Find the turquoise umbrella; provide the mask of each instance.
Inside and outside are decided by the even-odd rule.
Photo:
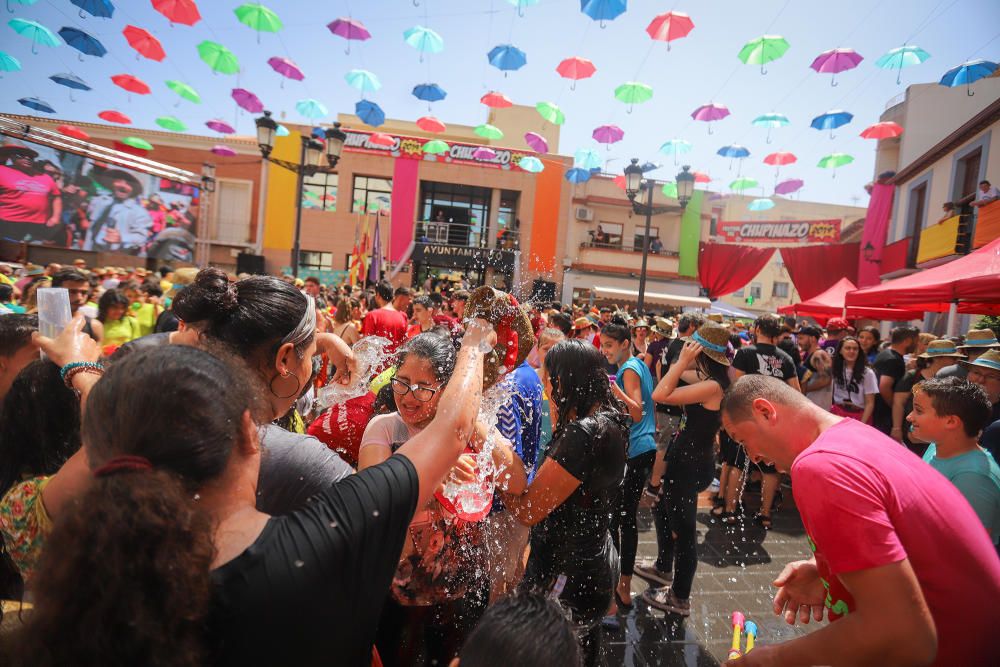
[[[329,113],[328,109],[319,101],[312,99],[304,99],[296,102],[296,110],[303,116],[310,119],[317,119],[327,116]]]
[[[381,88],[381,84],[377,76],[373,73],[369,71],[361,69],[352,69],[345,75],[345,79],[350,86],[362,92],[375,92]]]
[[[766,143],[771,144],[770,132],[772,128],[776,128],[786,126],[790,124],[789,119],[784,114],[776,113],[767,113],[757,117],[752,121],[752,125],[758,127],[767,127]]]
[[[770,198],[758,198],[750,202],[748,206],[748,210],[753,211],[765,211],[774,208],[775,204]]]
[[[518,165],[521,169],[530,173],[538,173],[543,171],[544,167],[543,163],[538,158],[531,156],[522,157],[518,163]]]
[[[32,53],[37,55],[37,45],[40,44],[46,46],[55,47],[59,46],[63,43],[61,39],[48,28],[37,22],[19,18],[15,18],[8,21],[8,24],[15,32],[32,40]]]
[[[18,59],[0,50],[0,72],[11,72],[18,71],[22,69],[21,65]]]
[[[662,144],[659,151],[667,155],[673,155],[674,159],[674,165],[678,164],[677,155],[684,154],[690,152],[692,149],[692,144],[686,140],[674,138],[667,141]]]
[[[877,66],[884,69],[898,69],[896,84],[901,84],[901,72],[902,68],[920,64],[931,57],[929,53],[920,47],[913,45],[905,45],[890,50],[876,61]]]
[[[537,4],[541,1],[539,0],[505,0],[510,4],[517,7],[519,17],[524,17],[524,8]]]
[[[588,170],[602,167],[603,163],[599,153],[593,149],[582,148],[576,151],[574,155],[574,166]]]
[[[444,42],[440,35],[431,29],[417,25],[405,31],[403,34],[405,42],[420,52],[420,61],[423,62],[423,53],[438,53],[444,50]]]

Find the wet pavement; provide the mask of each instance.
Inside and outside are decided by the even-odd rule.
[[[647,587],[646,582],[637,576],[632,579],[633,607],[627,614],[619,614],[620,629],[604,629],[608,665],[635,667],[709,667],[725,662],[732,638],[731,613],[738,610],[759,626],[758,644],[784,641],[814,629],[819,626],[790,626],[772,613],[771,602],[774,590],[770,584],[788,562],[809,557],[809,547],[789,487],[783,484],[784,502],[780,511],[775,514],[772,529],[767,531],[753,523],[751,516],[759,506],[759,493],[746,492],[746,503],[751,512],[742,525],[724,526],[709,517],[710,502],[704,493],[699,503],[698,526],[698,568],[692,590],[690,617],[686,619],[651,608],[642,601],[641,594]],[[656,538],[649,509],[640,509],[639,521],[640,535],[637,564],[652,563],[656,556]]]

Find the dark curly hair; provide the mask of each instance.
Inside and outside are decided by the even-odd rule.
[[[858,388],[862,384],[868,361],[859,340],[854,336],[847,336],[839,341],[833,359],[833,377],[836,384],[843,387],[852,393],[858,392]],[[854,342],[858,348],[858,356],[850,370],[850,377],[846,377],[847,368],[845,360],[841,352],[844,345],[849,341]]]

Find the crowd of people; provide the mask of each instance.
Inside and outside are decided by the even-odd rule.
[[[0,598],[29,603],[0,637],[2,663],[16,665],[114,664],[603,665],[603,629],[635,604],[633,577],[647,581],[640,603],[685,618],[696,596],[698,508],[726,529],[751,521],[768,530],[790,486],[813,552],[811,560],[790,563],[776,582],[775,610],[789,622],[837,621],[797,640],[765,644],[732,664],[987,664],[1000,584],[1000,345],[995,330],[977,327],[958,340],[923,334],[911,326],[854,328],[840,317],[819,325],[764,314],[751,324],[692,313],[644,315],[609,306],[516,301],[496,293],[514,312],[494,317],[481,291],[420,292],[381,281],[367,289],[325,285],[313,277],[230,276],[219,270],[90,268],[80,259],[71,266],[0,266],[0,529]],[[66,288],[74,322],[55,339],[37,333],[37,289]],[[638,515],[645,502],[656,527],[657,559],[638,563]],[[476,484],[493,490],[493,503],[473,516],[452,490]],[[748,474],[760,478],[760,503],[751,516],[741,495]],[[380,358],[361,360],[364,340],[380,338]],[[323,398],[331,385],[355,389],[332,405]],[[497,395],[502,400],[493,423],[479,407]]]

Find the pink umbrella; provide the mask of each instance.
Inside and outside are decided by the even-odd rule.
[[[899,136],[904,132],[903,127],[896,123],[891,121],[876,123],[870,126],[863,131],[860,136],[867,139],[879,139],[894,138]]]
[[[862,56],[852,49],[848,48],[839,48],[826,51],[817,56],[810,66],[818,73],[832,73],[831,86],[836,86],[835,77],[837,73],[855,68],[863,60]]]
[[[328,24],[327,27],[333,35],[341,37],[348,41],[346,54],[350,54],[350,41],[355,40],[360,41],[364,41],[371,38],[371,34],[361,22],[350,18],[345,18],[341,17]]]
[[[701,106],[691,113],[691,117],[695,120],[709,123],[708,130],[708,134],[714,134],[710,122],[720,120],[730,115],[730,111],[725,105],[710,103]]]
[[[389,147],[393,146],[395,142],[394,138],[389,134],[378,132],[371,134],[368,140],[370,144]]]
[[[250,91],[242,88],[234,88],[231,93],[233,99],[241,108],[251,113],[259,113],[264,110],[264,106],[258,97]]]
[[[597,142],[607,144],[610,151],[610,145],[623,139],[624,135],[624,131],[620,127],[613,125],[601,125],[593,131],[592,136]]]
[[[695,179],[695,183],[707,183],[711,182],[711,178],[708,174],[703,172],[696,171],[692,173],[694,173]]]
[[[495,151],[487,147],[482,146],[475,149],[473,153],[473,158],[480,160],[491,160],[495,158],[497,154]]]
[[[596,68],[590,60],[579,57],[570,57],[560,62],[556,69],[561,77],[573,80],[573,84],[571,84],[571,90],[575,90],[577,80],[591,77],[596,72]]]
[[[274,71],[286,78],[300,81],[304,79],[304,75],[297,65],[289,59],[278,57],[272,57],[267,61]],[[281,87],[283,87],[284,81],[281,81]]]
[[[527,132],[524,136],[525,141],[534,152],[545,154],[543,153],[548,153],[549,148],[546,139],[540,134],[533,132]]]
[[[787,179],[780,182],[775,186],[775,194],[784,195],[793,193],[800,189],[804,186],[804,180],[792,178],[791,179]]]
[[[232,157],[237,155],[237,153],[234,149],[230,147],[225,145],[220,144],[215,146],[210,150],[213,154],[226,157]]]
[[[481,97],[481,103],[491,108],[502,108],[511,107],[514,103],[505,95],[495,91],[491,91]]]
[[[766,164],[774,166],[781,166],[794,163],[797,161],[797,157],[791,152],[775,152],[765,157],[762,161]]]
[[[442,133],[446,131],[446,125],[433,116],[425,116],[418,119],[416,123],[419,128],[427,132],[434,133]]]
[[[670,42],[677,39],[687,36],[694,26],[693,22],[687,14],[679,12],[670,11],[655,17],[648,26],[646,30],[650,37],[655,40],[667,42],[667,49],[670,50]]]
[[[231,134],[235,133],[235,129],[230,125],[224,121],[219,119],[213,119],[206,122],[206,126],[212,130],[224,134]]]

